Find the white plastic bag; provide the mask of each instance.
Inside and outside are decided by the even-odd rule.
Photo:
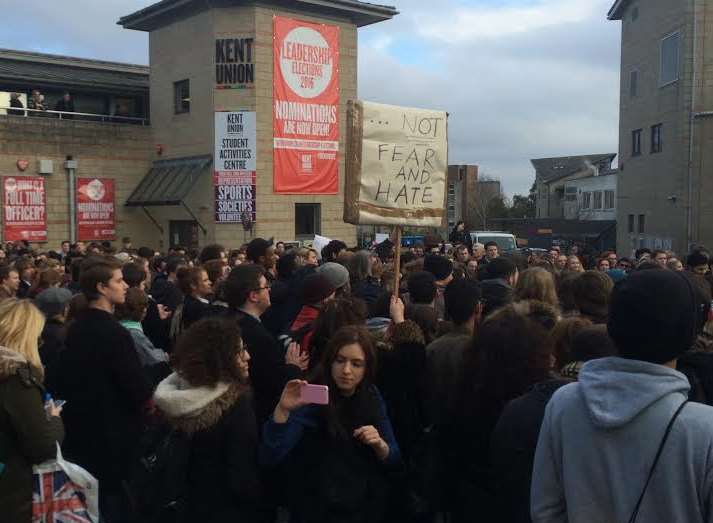
[[[50,460],[33,467],[33,523],[53,523],[56,519],[48,519],[47,516],[64,510],[72,514],[72,521],[87,521],[87,523],[97,523],[99,519],[99,503],[98,480],[82,467],[64,460],[59,443],[57,443],[57,455],[55,460]]]

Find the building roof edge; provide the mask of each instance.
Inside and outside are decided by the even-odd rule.
[[[292,0],[297,3],[315,7],[327,8],[348,13],[357,18],[356,25],[361,27],[375,23],[388,20],[399,14],[395,7],[368,3],[358,0]],[[127,29],[149,31],[159,26],[158,19],[178,9],[191,6],[195,0],[162,0],[120,18],[116,23]]]
[[[614,4],[610,9],[607,15],[607,20],[621,20],[622,16],[621,15],[624,8],[629,2],[629,0],[616,0]]]
[[[58,55],[31,51],[24,51],[0,48],[0,58],[11,60],[62,65],[84,68],[127,72],[137,74],[148,75],[150,71],[149,66],[145,65],[117,62],[62,55]]]

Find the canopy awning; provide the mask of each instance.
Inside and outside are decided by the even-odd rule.
[[[175,159],[155,161],[151,169],[142,180],[126,201],[125,205],[142,207],[151,206],[161,206],[184,205],[183,201],[200,176],[212,164],[212,156],[207,155]]]

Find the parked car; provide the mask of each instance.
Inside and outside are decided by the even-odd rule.
[[[500,252],[507,252],[514,251],[517,247],[516,237],[510,233],[499,231],[474,231],[470,233],[473,243],[480,243],[484,245],[492,241],[496,242]]]

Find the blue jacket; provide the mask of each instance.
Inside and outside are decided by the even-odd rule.
[[[292,449],[298,445],[304,433],[305,428],[317,429],[321,421],[320,412],[325,407],[318,405],[307,405],[291,413],[286,423],[282,424],[275,423],[272,416],[264,423],[262,444],[260,450],[260,460],[262,464],[269,466],[277,465],[285,459]],[[390,452],[384,463],[390,465],[399,463],[401,459],[401,452],[395,439],[393,429],[387,414],[384,400],[376,387],[372,387],[378,398],[381,417],[381,423],[376,427],[380,435],[389,447]]]
[[[382,521],[388,506],[395,476],[399,472],[401,455],[382,399],[375,386],[372,391],[377,402],[372,412],[365,415],[366,424],[374,425],[389,447],[389,455],[384,462],[379,461],[372,449],[349,437],[332,436],[323,415],[322,406],[308,405],[291,413],[286,424],[276,424],[271,418],[264,425],[260,456],[263,465],[280,466],[286,477],[287,490],[286,497],[292,520],[301,523],[362,523]]]
[[[628,521],[641,493],[669,421],[687,396],[690,387],[685,375],[664,366],[641,361],[610,357],[587,362],[580,372],[578,382],[564,386],[555,393],[547,406],[535,457],[531,495],[531,514],[534,523],[555,522],[607,523]],[[637,522],[679,522],[694,523],[713,522],[713,407],[689,402],[675,422],[643,500]]]

